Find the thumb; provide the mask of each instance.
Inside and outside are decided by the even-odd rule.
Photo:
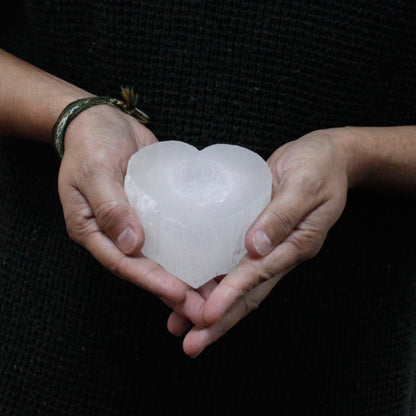
[[[117,246],[124,254],[128,255],[137,254],[141,249],[144,243],[144,232],[136,213],[129,203],[125,194],[123,184],[123,177],[122,173],[111,172],[100,170],[100,172],[89,179],[88,184],[82,191],[89,203],[98,226]]]
[[[246,233],[245,244],[249,255],[253,257],[261,257],[266,255],[272,251],[275,247],[290,235],[292,231],[296,226],[316,205],[315,196],[303,192],[299,189],[286,187],[278,191],[273,199],[256,220]]]

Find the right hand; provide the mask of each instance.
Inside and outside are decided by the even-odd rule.
[[[69,235],[72,239],[86,248],[95,258],[116,275],[133,283],[160,297],[171,308],[197,325],[203,322],[202,317],[204,298],[191,288],[140,253],[145,238],[142,226],[135,212],[129,203],[124,192],[124,179],[129,158],[140,148],[158,141],[154,135],[134,118],[109,105],[99,105],[84,111],[71,122],[66,133],[64,154],[60,168],[58,186],[66,224]]]
[[[357,153],[347,152],[343,142],[349,142],[349,133],[341,129],[328,129],[310,133],[297,140],[287,143],[276,150],[268,160],[273,177],[273,193],[271,201],[247,232],[245,241],[247,253],[234,270],[217,282],[211,280],[209,289],[205,288],[204,296],[206,300],[204,308],[205,327],[193,326],[184,338],[183,345],[185,353],[193,357],[199,354],[207,347],[226,333],[265,299],[281,278],[303,261],[313,257],[319,252],[329,230],[341,215],[345,205],[350,178],[348,174],[350,164],[348,155]],[[174,311],[168,319],[168,329],[174,334],[178,335],[183,333],[192,325]]]

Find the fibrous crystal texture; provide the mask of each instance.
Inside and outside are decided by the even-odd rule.
[[[146,146],[133,155],[129,161],[125,181],[125,191],[130,203],[137,213],[145,232],[145,242],[142,253],[194,288],[198,288],[212,278],[230,272],[245,254],[245,234],[250,226],[271,199],[272,177],[269,167],[259,155],[243,147],[225,144],[212,145],[200,151],[194,147],[181,141],[165,141]]]

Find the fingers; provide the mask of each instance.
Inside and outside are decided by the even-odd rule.
[[[69,161],[64,158],[62,162],[59,178],[59,191],[68,231],[71,237],[77,242],[84,245],[85,236],[79,226],[83,219],[89,216],[94,218],[98,226],[117,246],[125,255],[133,255],[139,253],[144,243],[144,233],[136,213],[130,205],[124,192],[124,178],[120,169],[102,164],[98,169],[95,163],[95,168],[85,167],[78,170],[77,175],[72,175],[73,169]],[[90,209],[90,213],[80,212],[81,208],[85,209],[86,206]],[[79,200],[78,195],[82,195],[83,199]],[[71,181],[71,176],[76,176]]]
[[[289,241],[285,241],[278,246],[275,250],[266,257],[257,259],[253,259],[246,256],[232,272],[226,276],[211,294],[207,300],[204,309],[204,320],[209,326],[223,318],[229,310],[249,293],[262,284],[273,279],[280,280],[286,273],[297,265],[301,261],[300,254],[296,245]],[[244,303],[247,309],[246,313],[256,308],[258,304]]]
[[[166,272],[163,268],[141,255],[126,256],[117,246],[101,229],[97,223],[92,210],[83,195],[77,190],[73,189],[72,192],[65,192],[62,198],[65,217],[69,234],[75,241],[83,246],[101,263],[112,272],[116,275],[161,297],[168,299],[173,303],[181,303],[185,298],[188,287],[178,279],[172,275]]]
[[[86,249],[101,263],[115,275],[136,285],[160,297],[166,298],[172,303],[179,303],[185,300],[187,286],[178,279],[164,270],[162,267],[141,255],[133,256],[125,256],[118,248],[101,230],[97,229],[96,231],[89,232],[84,242]]]
[[[177,336],[181,335],[194,324],[199,327],[203,327],[206,325],[203,316],[203,306],[205,305],[200,303],[201,295],[204,300],[208,298],[217,285],[217,281],[213,279],[198,289],[198,293],[190,289],[187,293],[187,297],[181,305],[174,305],[162,299],[169,306],[174,310],[168,318],[167,327],[170,333]],[[193,316],[192,322],[185,316]]]
[[[255,257],[264,256],[269,253],[290,234],[296,225],[313,209],[317,206],[316,195],[303,191],[300,184],[296,186],[280,186],[275,196],[271,202],[260,215],[246,233],[245,245],[250,256]]]
[[[131,255],[139,253],[144,243],[144,233],[137,215],[130,205],[124,192],[124,176],[129,157],[137,150],[138,146],[136,135],[140,137],[141,145],[156,141],[155,137],[146,129],[136,122],[132,124],[129,117],[109,106],[100,106],[101,108],[92,108],[84,112],[71,123],[67,132],[66,149],[61,165],[59,176],[59,187],[61,200],[67,215],[77,216],[79,213],[74,210],[68,197],[72,192],[71,187],[77,189],[85,198],[99,227],[117,246],[125,255]],[[75,235],[75,241],[79,237]]]
[[[223,318],[212,325],[205,328],[199,328],[195,327],[191,329],[185,337],[183,343],[183,349],[185,353],[191,357],[196,357],[209,345],[213,343],[227,332],[250,312],[251,308],[246,305],[257,305],[267,296],[278,281],[280,277],[276,276],[275,278],[269,280],[258,286],[243,298],[242,297]]]
[[[96,221],[99,227],[117,246],[124,254],[129,255],[137,254],[142,248],[144,241],[144,233],[137,215],[129,203],[125,194],[123,184],[124,179],[120,172],[104,169],[88,178],[88,186],[82,187],[81,191],[87,200],[91,208]]]
[[[221,280],[219,284],[215,286],[207,298],[204,308],[202,321],[207,325],[201,328],[193,327],[184,339],[184,351],[191,356],[196,356],[208,345],[215,341],[249,313],[257,308],[261,302],[280,279],[300,263],[308,258],[313,257],[322,246],[326,233],[317,231],[314,224],[320,216],[319,211],[316,215],[312,215],[297,225],[295,230],[267,256],[260,258],[253,258],[246,256],[232,272]],[[172,315],[169,325],[173,333],[180,335],[190,327],[186,322],[181,321]]]
[[[167,326],[168,330],[171,334],[176,336],[180,336],[187,330],[192,326],[192,322],[188,319],[182,315],[176,312],[172,312],[169,317],[167,322]]]
[[[281,278],[294,268],[303,258],[303,253],[295,242],[297,236],[287,239],[279,245],[266,257],[254,259],[247,256],[242,260],[235,270],[225,277],[221,281],[208,298],[204,307],[204,320],[208,325],[203,328],[193,327],[184,338],[183,345],[184,352],[191,357],[196,357],[209,345],[213,343],[231,329],[237,323],[251,312],[256,309]]]
[[[326,234],[318,225],[322,208],[318,208],[316,212],[303,220],[292,230],[291,234],[270,253],[266,257],[254,258],[246,255],[236,268],[236,269],[222,279],[209,293],[203,311],[203,317],[202,321],[207,326],[203,327],[193,327],[185,337],[183,346],[185,353],[193,357],[199,354],[210,344],[219,338],[249,313],[257,308],[261,302],[280,279],[302,261],[315,255],[322,245]],[[176,335],[180,335],[190,327],[189,323],[172,313],[168,323],[169,330]]]
[[[122,184],[122,175],[104,165],[99,172],[88,175],[83,172],[78,176],[78,180],[68,183],[68,175],[61,174],[59,189],[67,227],[70,237],[83,246],[102,264],[114,274],[160,297],[176,311],[190,321],[197,325],[202,325],[202,314],[204,298],[177,278],[166,271],[160,266],[143,256],[139,252],[144,240],[143,230],[135,213],[127,201]],[[65,172],[68,167],[62,161],[61,172]]]
[[[159,265],[147,258],[141,255],[131,256],[125,256],[111,240],[94,224],[94,220],[90,220],[91,224],[91,232],[88,232],[84,244],[87,250],[101,263],[115,275],[132,283],[158,296],[176,312],[178,316],[182,316],[183,322],[191,322],[196,325],[203,325],[203,316],[202,312],[205,299],[196,292],[190,289],[187,285],[171,274],[166,271]]]

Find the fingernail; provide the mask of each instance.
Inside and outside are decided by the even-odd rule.
[[[116,243],[118,247],[123,253],[128,254],[129,254],[136,248],[137,244],[137,237],[136,235],[130,226],[129,226],[121,233],[116,241]]]
[[[259,255],[264,256],[269,253],[272,249],[272,244],[268,236],[263,231],[259,230],[254,233],[253,238],[253,244],[256,250]]]

